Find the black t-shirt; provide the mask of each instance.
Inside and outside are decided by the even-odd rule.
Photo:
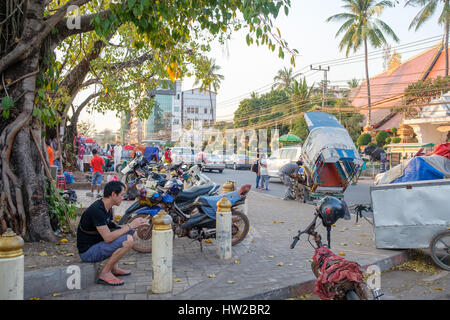
[[[80,254],[87,251],[90,247],[104,240],[101,235],[97,231],[96,226],[102,226],[107,225],[110,229],[116,229],[114,227],[112,211],[111,209],[107,212],[103,202],[101,198],[93,203],[86,209],[82,215],[77,231],[77,247]],[[89,232],[94,232],[97,234],[88,234],[82,231],[83,230]]]

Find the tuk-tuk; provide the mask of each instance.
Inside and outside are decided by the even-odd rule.
[[[346,130],[333,115],[321,112],[310,112],[303,114],[309,130],[309,134],[303,145],[302,151],[303,165],[303,181],[301,182],[300,199],[305,202],[314,198],[320,198],[326,195],[332,195],[338,197],[342,197],[347,187],[352,181],[356,181],[364,163],[359,154],[350,136]]]

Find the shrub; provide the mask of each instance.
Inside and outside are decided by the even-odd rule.
[[[401,138],[399,137],[395,137],[393,138],[392,139],[392,143],[400,143],[401,142]]]
[[[386,144],[386,140],[389,136],[389,135],[386,131],[382,130],[383,131],[378,132],[375,138],[377,145],[380,147],[384,146],[385,142]]]
[[[371,142],[372,138],[370,134],[368,133],[363,133],[358,137],[357,142],[358,146],[363,146],[367,145]]]
[[[385,142],[386,144],[390,144],[392,140],[392,139],[393,138],[390,137],[386,138]]]

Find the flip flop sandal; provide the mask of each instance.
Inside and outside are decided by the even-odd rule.
[[[112,286],[119,286],[124,284],[124,282],[123,281],[118,283],[117,282],[115,283],[112,281],[119,280],[118,278],[111,278],[107,280],[99,279],[97,281],[98,284],[102,284]]]
[[[118,276],[126,276],[131,274],[131,271],[127,271],[127,270],[120,269],[117,273],[113,273],[113,275]]]

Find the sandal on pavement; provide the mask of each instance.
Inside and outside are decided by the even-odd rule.
[[[124,284],[124,281],[122,281],[117,278],[112,278],[105,280],[99,278],[97,281],[98,284],[101,284],[113,286],[119,286]],[[118,281],[120,282],[117,282]]]
[[[126,276],[131,274],[131,271],[120,269],[119,268],[118,272],[113,272],[112,271],[113,275],[118,276]]]

